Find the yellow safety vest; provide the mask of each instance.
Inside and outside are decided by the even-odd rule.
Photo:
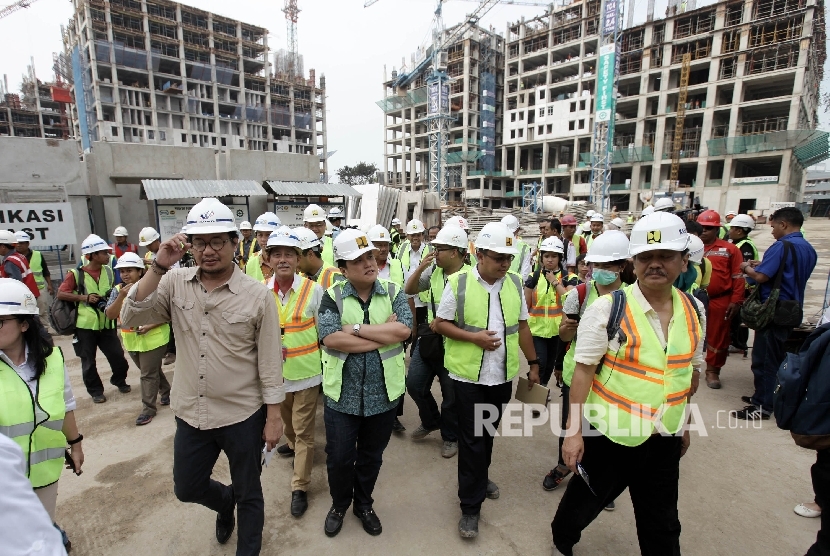
[[[317,283],[326,291],[335,281],[345,280],[339,270],[333,266],[324,262],[321,270],[316,280]]]
[[[291,292],[287,305],[283,308],[277,291],[279,287],[275,279],[273,291],[280,319],[282,338],[282,345],[285,350],[285,361],[283,365],[283,375],[286,380],[300,380],[310,378],[321,373],[321,358],[318,340],[318,331],[315,317],[306,317],[316,283],[302,276],[299,288]]]
[[[400,289],[404,289],[404,274],[403,265],[400,260],[389,257],[386,264],[389,266],[389,280],[398,285]]]
[[[517,254],[512,262],[509,270],[516,273],[520,274],[522,262],[528,254],[530,248],[528,244],[519,238],[516,242],[517,243],[516,247],[519,249],[519,253]]]
[[[103,311],[99,311],[85,302],[78,302],[78,310],[76,323],[76,327],[82,329],[98,331],[108,329],[114,329],[116,326],[116,321],[107,318]],[[84,295],[96,294],[104,298],[114,286],[114,276],[112,268],[108,265],[101,267],[101,273],[98,282],[84,269]],[[78,274],[78,269],[71,269],[76,281],[75,295],[79,293]]]
[[[563,362],[562,377],[564,384],[570,387],[575,368],[575,350],[577,339],[575,335],[570,343]],[[597,290],[593,280],[586,283],[587,294],[583,305],[586,310],[595,301],[599,298]],[[580,314],[584,313],[581,306],[580,308]],[[578,295],[578,293],[574,293],[571,295]]]
[[[41,252],[33,250],[29,266],[36,283],[38,289],[43,290],[46,286],[46,282],[43,273],[43,261]]]
[[[120,332],[124,348],[127,352],[137,352],[141,353],[148,352],[168,344],[170,339],[170,325],[166,323],[153,328],[145,334],[138,334],[138,328],[120,327]],[[124,284],[120,284],[116,286],[116,290],[120,291]]]
[[[396,400],[405,393],[405,357],[402,343],[394,343],[382,347],[377,350],[381,358],[387,395],[390,402]],[[322,346],[323,380],[323,393],[337,403],[340,398],[342,387],[342,373],[344,364],[349,354]],[[335,302],[340,312],[343,330],[349,330],[355,324],[364,323],[364,312],[358,300],[353,296],[343,297],[343,288],[347,282],[337,282],[326,291]],[[384,324],[393,312],[392,302],[399,290],[395,284],[387,280],[377,279],[386,293],[373,292],[368,310],[370,324]]]
[[[470,268],[449,276],[448,282],[457,300],[455,323],[461,329],[474,333],[488,329],[490,293],[479,283]],[[506,355],[505,382],[512,380],[519,371],[519,316],[521,309],[521,298],[523,291],[520,277],[516,273],[508,272],[498,295],[505,324],[505,338],[501,338],[504,343]],[[473,343],[446,338],[444,363],[449,372],[459,377],[473,381],[479,381],[484,354],[484,350]]]
[[[620,327],[626,338],[617,351],[607,350],[599,373],[595,377],[585,405],[585,416],[590,423],[612,441],[625,446],[638,446],[647,440],[654,431],[654,421],[659,418],[668,433],[675,434],[682,428],[692,376],[692,358],[702,335],[697,313],[690,300],[676,288],[672,288],[673,306],[673,319],[669,327],[666,350],[664,351],[642,308],[632,293],[634,285],[621,288],[626,297],[626,308]]]
[[[400,261],[403,269],[408,271],[412,269],[410,268],[411,258],[411,245],[408,240],[404,243],[405,251],[401,254]],[[425,303],[429,302],[428,292],[420,292],[418,296],[420,300]],[[431,250],[430,246],[427,244],[422,244],[423,251],[422,252],[422,258],[429,254]]]
[[[250,257],[245,267],[245,273],[261,283],[266,278],[262,270],[261,256],[264,252],[261,250]],[[269,279],[273,272],[271,272],[268,277]]]
[[[562,301],[560,296],[547,280],[544,275],[540,273],[538,283],[531,296],[531,304],[528,308],[529,315],[528,322],[532,335],[541,338],[551,338],[558,335],[560,323],[562,319]]]
[[[64,397],[64,360],[60,348],[53,348],[52,354],[46,359],[46,369],[38,379],[36,400],[32,395],[28,385],[9,365],[0,359],[0,433],[10,438],[19,445],[27,462],[26,471],[34,489],[47,486],[58,481],[62,473],[66,441],[62,428],[66,409]]]
[[[446,277],[442,268],[436,266],[430,277],[430,287],[427,291],[427,322],[430,323],[435,317],[432,304],[432,298],[435,302],[435,311],[439,306],[448,277]],[[469,265],[464,264],[456,273],[464,272],[471,268]]]
[[[328,264],[334,266],[333,242],[332,238],[328,236],[324,236],[322,239],[322,243],[323,247],[322,256],[323,261]]]
[[[238,263],[241,270],[245,271],[247,262],[255,253],[255,249],[258,244],[255,238],[251,241],[247,256],[246,257],[243,251],[244,241],[240,238],[236,251],[236,255],[238,258]]]

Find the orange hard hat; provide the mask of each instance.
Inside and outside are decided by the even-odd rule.
[[[697,222],[703,226],[708,226],[717,227],[721,226],[721,216],[715,211],[710,209],[702,212],[697,218]]]
[[[576,219],[573,215],[568,214],[568,215],[563,216],[560,220],[560,222],[562,226],[576,226],[578,223]]]

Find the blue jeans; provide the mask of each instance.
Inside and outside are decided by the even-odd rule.
[[[540,379],[541,385],[547,386],[553,374],[558,354],[560,341],[558,335],[550,338],[546,338],[534,336],[532,338],[537,357],[539,361]]]
[[[443,441],[457,442],[458,436],[458,419],[455,403],[455,394],[452,380],[445,367],[430,364],[423,360],[420,353],[420,345],[416,345],[413,351],[406,381],[408,393],[418,408],[422,426],[428,429],[440,428]],[[431,391],[431,387],[436,375],[439,380],[442,395],[441,412]]]
[[[762,329],[756,330],[752,351],[752,357],[751,370],[753,371],[755,391],[750,401],[755,405],[760,406],[764,411],[773,412],[773,395],[777,382],[777,372],[786,355],[785,343],[789,336],[791,328],[772,324]]]

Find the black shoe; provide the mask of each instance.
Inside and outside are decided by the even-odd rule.
[[[736,410],[731,412],[736,418],[749,421],[756,420],[767,420],[771,417],[771,412],[764,411],[761,407],[754,405],[750,405],[740,410]]]
[[[98,395],[93,395],[92,397],[93,403],[97,404],[104,403],[108,400],[104,394],[100,394]]]
[[[571,472],[568,470],[564,473],[561,472],[558,466],[548,473],[543,480],[543,488],[547,491],[552,491],[559,487],[563,481]]]
[[[749,405],[754,405],[752,401],[751,396],[742,396],[741,399],[743,402]]]
[[[235,502],[228,515],[217,514],[216,523],[216,538],[219,544],[226,544],[233,532],[235,527],[235,519],[234,514]]]
[[[329,511],[325,519],[324,530],[327,537],[335,537],[341,530],[345,513],[345,510],[341,511],[332,506]]]
[[[400,422],[398,418],[396,417],[392,428],[393,432],[398,432],[398,433],[406,431],[406,430],[405,426],[401,423]]]
[[[489,499],[498,499],[500,495],[499,489],[497,485],[492,481],[488,480],[486,488],[486,497]]]
[[[161,396],[160,401],[160,405],[165,406],[171,405],[170,404],[170,397],[171,396],[167,395],[165,396]]]
[[[118,390],[123,394],[126,394],[131,392],[131,386],[125,383],[117,386]]]
[[[364,530],[371,535],[376,536],[381,534],[382,530],[381,523],[377,515],[372,508],[364,510],[358,510],[357,508],[353,508],[353,513],[361,520]]]
[[[276,451],[280,456],[285,457],[292,457],[295,455],[295,451],[290,448],[289,444],[286,444],[279,446]]]
[[[458,526],[459,531],[461,538],[474,538],[478,536],[478,530],[479,514],[467,515],[469,514],[463,514]]]
[[[135,422],[136,426],[142,426],[148,424],[153,420],[153,415],[142,414],[140,415],[139,415]]]
[[[307,496],[306,491],[296,490],[292,492],[292,496],[290,510],[293,517],[301,517],[306,511],[308,507]]]

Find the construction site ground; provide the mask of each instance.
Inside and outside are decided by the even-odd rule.
[[[408,429],[403,435],[392,435],[375,492],[375,509],[383,523],[383,534],[371,538],[350,511],[338,537],[327,538],[322,526],[330,504],[325,463],[322,397],[316,424],[315,466],[309,494],[309,511],[299,520],[289,514],[291,461],[275,457],[262,474],[265,503],[263,554],[301,554],[378,555],[393,554],[548,555],[551,550],[550,522],[566,487],[548,493],[541,488],[542,478],[557,461],[557,440],[548,425],[536,428],[532,437],[497,437],[489,477],[500,486],[500,499],[484,501],[479,538],[465,541],[458,536],[457,459],[442,459],[440,435],[436,432],[420,442],[408,438],[419,422],[415,404],[408,398],[402,421]],[[57,339],[64,352],[78,404],[76,414],[84,439],[85,469],[80,478],[65,470],[60,485],[56,520],[69,534],[75,555],[214,555],[235,554],[236,533],[227,545],[218,545],[214,536],[215,514],[199,505],[181,503],[174,497],[172,475],[175,423],[171,409],[163,407],[151,424],[139,428],[133,424],[141,408],[138,370],[131,365],[128,379],[134,390],[124,396],[108,384],[106,404],[94,405],[83,387],[79,360],[74,356],[68,337]],[[682,525],[681,545],[684,555],[804,554],[815,538],[820,522],[793,514],[795,504],[814,500],[809,471],[816,453],[795,446],[788,432],[779,430],[773,421],[764,421],[760,429],[727,419],[727,411],[741,407],[740,396],[753,393],[749,359],[731,354],[722,374],[723,390],[710,390],[703,385],[693,400],[698,404],[707,436],[693,435],[689,451],[681,461],[679,512]],[[622,556],[639,554],[631,500],[625,492],[617,501],[616,512],[603,512],[585,531],[574,553],[580,555],[613,554]],[[807,238],[819,251],[819,263],[809,282],[805,318],[813,320],[823,301],[830,262],[830,220],[810,220],[806,225]],[[221,455],[214,471],[215,479],[229,482],[227,460]],[[753,235],[762,250],[773,241],[765,224]],[[105,359],[99,356],[99,370],[106,385],[110,375]],[[643,460],[642,473],[649,473],[649,463]],[[172,380],[174,365],[164,369]]]

